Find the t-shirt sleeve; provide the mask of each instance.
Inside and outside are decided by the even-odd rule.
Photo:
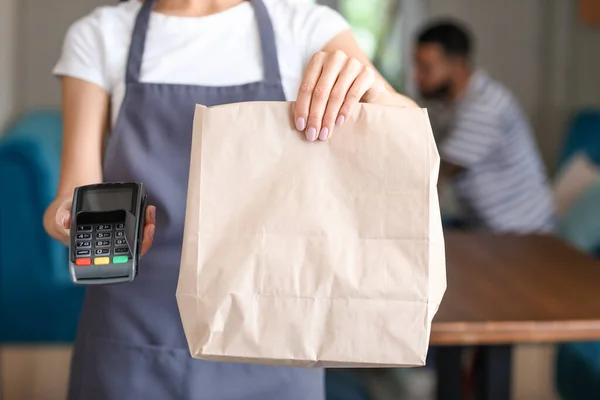
[[[76,78],[90,82],[95,84],[110,92],[110,87],[106,72],[104,50],[102,44],[102,38],[99,18],[93,13],[72,24],[68,30],[64,39],[60,57],[52,72],[56,76],[67,76]]]
[[[315,53],[320,51],[336,36],[344,31],[350,29],[350,25],[340,13],[327,6],[312,4],[296,4],[295,7],[293,26],[294,34],[297,43],[301,44],[303,51],[303,60],[305,65]]]
[[[459,110],[456,117],[455,122],[448,135],[441,144],[440,149],[441,157],[446,161],[461,167],[468,168],[472,166],[493,152],[497,145],[502,139],[502,130],[497,117],[491,113],[481,109],[473,105],[469,105]]]

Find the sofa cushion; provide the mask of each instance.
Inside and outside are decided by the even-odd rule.
[[[600,399],[600,343],[585,342],[583,343],[571,343],[563,344],[558,347],[557,356],[556,378],[557,390],[562,400],[595,400]]]
[[[559,233],[561,237],[581,250],[592,253],[600,247],[600,179],[596,179],[573,203],[565,215],[559,226]]]
[[[563,167],[558,173],[554,185],[554,196],[556,211],[559,219],[563,217],[583,192],[596,181],[600,179],[600,167],[595,166],[585,153],[577,153],[566,162]]]
[[[0,325],[0,342],[71,342],[74,338],[84,292],[83,288],[74,286],[69,277],[67,248],[48,236],[43,227],[42,222],[45,210],[55,196],[59,176],[62,127],[60,113],[55,111],[43,111],[26,114],[0,138],[0,195],[0,314],[2,318]]]

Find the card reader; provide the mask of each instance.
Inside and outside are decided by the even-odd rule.
[[[75,190],[73,199],[70,229],[69,266],[71,278],[74,283],[81,285],[108,284],[133,281],[137,273],[145,220],[146,197],[143,185],[139,183],[103,183],[78,187]]]

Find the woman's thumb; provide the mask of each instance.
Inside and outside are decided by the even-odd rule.
[[[69,229],[70,227],[71,201],[66,201],[60,205],[57,211],[56,216],[56,222],[58,226],[64,229]]]
[[[372,103],[376,101],[382,91],[380,87],[372,87],[366,91],[361,100],[361,102]]]
[[[62,227],[65,229],[69,229],[70,227],[70,213],[66,212],[62,219]]]

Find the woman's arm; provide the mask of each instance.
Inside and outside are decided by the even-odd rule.
[[[63,242],[68,241],[68,223],[70,204],[75,187],[102,181],[102,146],[103,136],[107,127],[109,103],[109,96],[105,90],[94,84],[71,77],[63,77],[62,82],[63,139],[60,177],[56,198],[46,211],[44,218],[44,226],[47,232],[54,238]]]
[[[44,213],[44,226],[49,235],[66,244],[69,239],[70,216],[71,206],[74,189],[79,186],[102,182],[102,158],[103,138],[109,118],[109,95],[105,90],[94,84],[71,77],[63,77],[62,83],[63,137],[63,142],[60,177],[56,198]],[[156,210],[154,206],[147,206],[145,224],[141,253],[145,254],[151,247],[155,228]]]
[[[305,132],[307,139],[311,141],[318,139],[325,140],[330,137],[335,126],[343,123],[351,113],[353,108],[359,101],[372,103],[405,107],[418,107],[416,103],[407,97],[397,93],[375,69],[366,55],[360,48],[351,31],[347,30],[334,37],[323,49],[312,57],[305,71],[296,103],[294,116],[297,129]]]
[[[109,95],[105,90],[94,84],[71,77],[63,77],[62,82],[62,106],[64,130],[60,180],[59,181],[58,196],[64,195],[71,196],[75,187],[82,185],[102,182],[102,154],[103,138],[107,128],[109,105]]]

